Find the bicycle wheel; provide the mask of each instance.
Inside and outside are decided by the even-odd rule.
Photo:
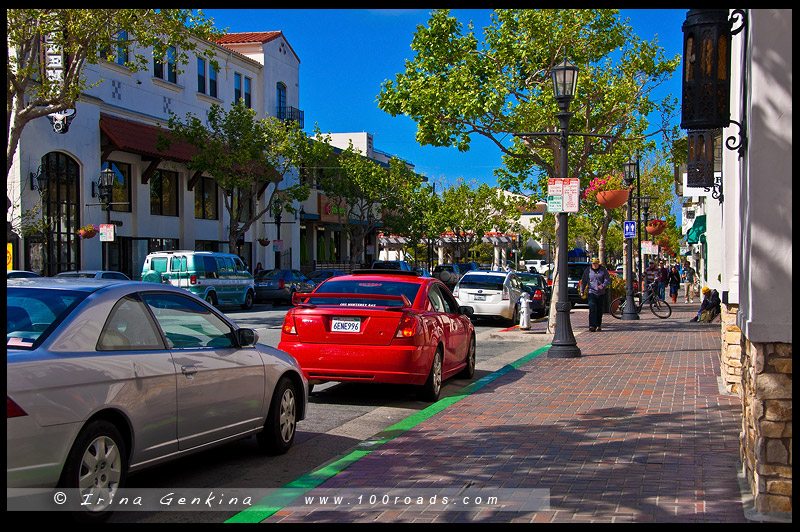
[[[626,297],[621,297],[616,299],[611,303],[610,308],[610,313],[613,317],[620,320],[624,312]]]
[[[660,318],[665,319],[670,317],[672,310],[667,302],[656,297],[650,300],[650,309],[653,314]]]

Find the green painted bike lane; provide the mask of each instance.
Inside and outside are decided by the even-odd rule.
[[[552,346],[549,344],[537,350],[464,387],[458,392],[439,401],[387,428],[369,439],[362,442],[352,451],[342,457],[311,472],[301,476],[279,488],[247,509],[226,520],[225,523],[255,523],[263,521],[305,494],[323,483],[384,444],[456,403],[490,383],[522,365],[548,350]]]

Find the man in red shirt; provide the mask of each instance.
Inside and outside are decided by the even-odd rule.
[[[658,269],[655,265],[655,261],[649,261],[649,267],[645,269],[645,276],[647,283],[647,288],[657,279]]]

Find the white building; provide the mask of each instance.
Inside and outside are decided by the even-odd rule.
[[[303,121],[299,105],[299,59],[280,31],[224,35],[218,43],[202,42],[198,46],[213,49],[220,68],[215,71],[203,56],[190,54],[189,64],[177,66],[167,58],[162,63],[153,61],[148,69],[135,72],[111,61],[85,67],[88,83],[103,81],[85,92],[76,105],[76,113],[66,134],[56,133],[47,118],[35,119],[25,127],[9,175],[7,194],[12,203],[8,219],[18,228],[20,213],[36,211],[38,204],[51,232],[45,238],[30,235],[15,242],[14,267],[39,271],[47,275],[81,268],[118,270],[136,279],[147,252],[168,249],[199,249],[228,251],[228,222],[220,191],[211,178],[194,174],[186,168],[187,152],[176,146],[162,153],[155,149],[159,125],[165,126],[171,111],[183,120],[188,112],[202,118],[214,102],[226,108],[239,97],[255,110],[259,119],[268,116]],[[256,223],[235,250],[251,268],[259,261],[267,268],[273,267],[277,258],[271,247],[257,245],[257,238],[276,239],[276,223]],[[110,166],[116,173],[113,203],[107,215],[94,193],[102,169]],[[82,239],[76,233],[81,226],[106,224],[109,218],[115,223],[115,240],[101,243],[100,238]],[[282,235],[285,249],[299,247],[299,223],[284,219]],[[36,177],[44,179],[44,197],[40,196]],[[291,257],[292,266],[299,266],[299,253]]]
[[[721,165],[713,168],[721,172],[722,202],[705,197],[708,285],[719,290],[722,301],[721,335],[722,341],[721,366],[723,383],[730,392],[739,394],[742,402],[740,453],[743,474],[753,495],[754,508],[745,515],[749,520],[792,521],[792,313],[794,302],[792,239],[792,9],[749,9],[741,12],[729,12],[732,29],[730,81],[730,125],[721,131]],[[697,50],[705,50],[705,40],[697,45]],[[705,39],[706,33],[697,31],[698,39]],[[698,51],[698,64],[703,65],[702,54]],[[711,10],[697,10],[707,16]]]

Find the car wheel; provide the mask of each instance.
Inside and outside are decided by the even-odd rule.
[[[441,347],[436,351],[426,383],[423,385],[418,394],[420,399],[425,401],[434,402],[438,400],[442,385],[442,360],[443,356]]]
[[[211,305],[216,307],[217,305],[217,297],[215,293],[213,292],[209,292],[205,299],[206,303],[207,302]]]
[[[476,344],[474,335],[471,335],[469,346],[466,355],[465,361],[466,365],[459,375],[459,377],[467,379],[472,379],[474,375],[476,363]]]
[[[112,513],[109,509],[112,500],[124,483],[127,473],[127,458],[124,440],[116,427],[110,422],[103,420],[96,420],[89,423],[78,435],[67,457],[62,475],[58,485],[62,488],[79,490],[81,501],[75,501],[73,497],[68,497],[68,510],[75,511],[74,517],[82,522],[97,523],[105,521]]]
[[[265,425],[263,430],[257,434],[257,442],[260,449],[270,454],[285,454],[292,445],[296,431],[297,409],[297,392],[294,384],[289,377],[284,376],[280,379],[273,395]]]
[[[254,296],[252,292],[248,290],[247,294],[246,294],[244,303],[240,307],[244,310],[248,310],[252,309],[254,301]]]
[[[512,316],[509,321],[509,325],[512,326],[519,324],[520,318],[520,309],[518,303],[514,308]]]

